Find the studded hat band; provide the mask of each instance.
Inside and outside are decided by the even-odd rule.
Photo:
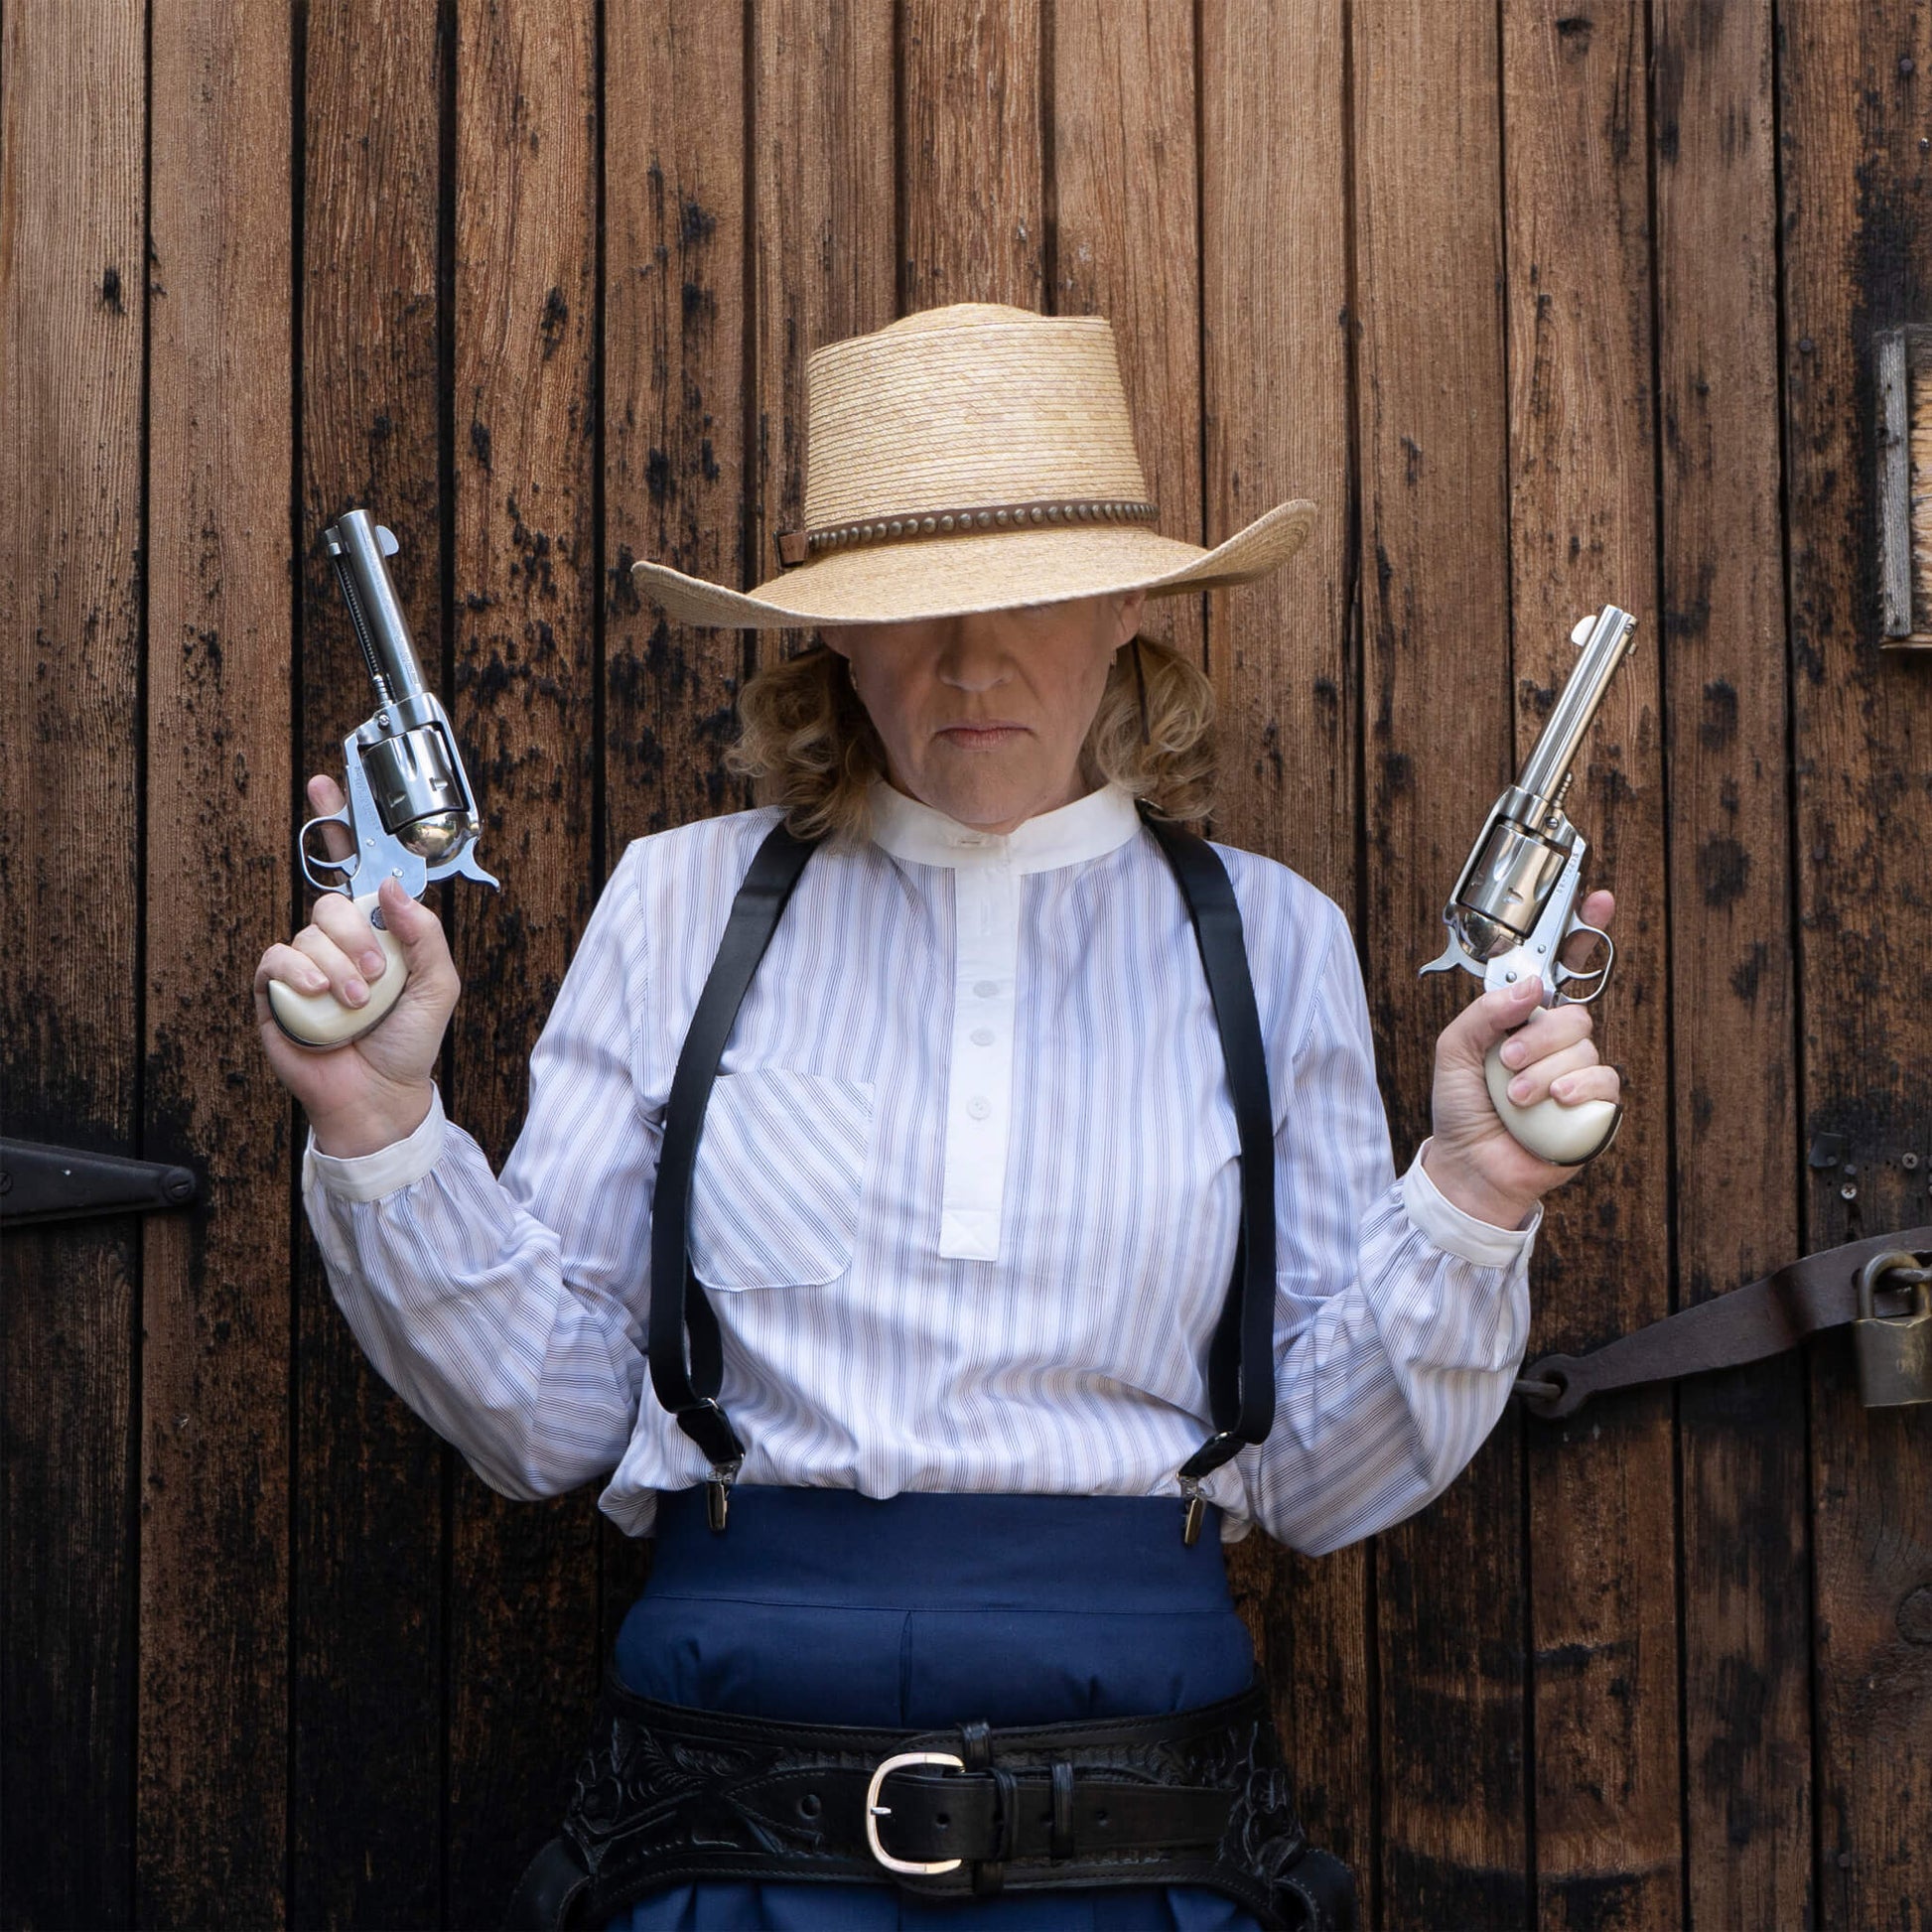
[[[789,568],[813,556],[845,548],[948,534],[1038,527],[1065,527],[1091,523],[1154,523],[1159,512],[1153,502],[1110,499],[1051,499],[881,517],[805,531],[793,530],[777,533],[776,542],[780,563]]]

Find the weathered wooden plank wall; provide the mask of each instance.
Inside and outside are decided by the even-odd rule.
[[[433,14],[401,0],[385,7],[311,6],[302,43],[301,516],[293,557],[300,581],[298,776],[338,766],[342,740],[367,713],[351,668],[358,654],[319,534],[345,502],[377,504],[411,565],[403,588],[423,662],[445,672],[450,628],[444,573],[437,567],[446,489],[446,337],[438,185],[452,51]],[[289,1805],[289,1916],[299,1924],[425,1923],[442,1909],[445,1648],[451,1613],[444,1587],[446,1464],[454,1458],[387,1394],[335,1311],[314,1243],[298,1228],[294,1241],[296,1296],[293,1700]]]
[[[1809,1131],[1844,1136],[1841,1169],[1815,1168],[1802,1200],[1802,1237],[1812,1249],[1925,1219],[1932,955],[1922,942],[1932,892],[1932,817],[1927,811],[1932,696],[1924,665],[1879,656],[1865,615],[1874,600],[1871,333],[1932,312],[1932,17],[1804,1],[1790,8],[1781,44],[1786,552],[1790,621],[1800,1115]],[[1862,1414],[1845,1354],[1822,1350],[1811,1362],[1814,1782],[1820,1917],[1835,1926],[1924,1922],[1932,1898],[1921,1822],[1932,1808],[1932,1409]]]
[[[1617,1149],[1549,1209],[1534,1348],[1587,1346],[1814,1248],[1924,1218],[1932,827],[1925,665],[1877,651],[1869,335],[1932,314],[1931,25],[1903,0],[1649,0],[1442,9],[1411,0],[614,0],[539,10],[473,0],[95,0],[0,17],[1,916],[0,1059],[8,1133],[197,1163],[210,1186],[193,1214],[16,1232],[5,1242],[0,1495],[0,1923],[485,1924],[559,1804],[607,1645],[644,1561],[580,1495],[543,1507],[502,1503],[409,1417],[366,1368],[332,1306],[293,1194],[300,1129],[259,1059],[242,995],[255,954],[303,903],[289,844],[303,773],[331,768],[365,696],[317,538],[341,507],[368,502],[399,532],[404,601],[468,746],[504,894],[451,896],[465,993],[443,1070],[451,1111],[500,1161],[522,1112],[526,1055],[603,880],[628,838],[745,801],[723,766],[738,682],[783,640],[680,629],[637,605],[626,566],[644,553],[729,582],[758,576],[803,500],[803,365],[812,346],[934,303],[976,297],[1114,317],[1164,528],[1212,542],[1290,492],[1321,503],[1312,545],[1280,579],[1156,616],[1213,676],[1226,716],[1225,836],[1293,863],[1348,909],[1361,945],[1399,1158],[1425,1133],[1432,1038],[1466,989],[1414,977],[1477,818],[1548,713],[1576,615],[1613,598],[1645,626],[1589,744],[1581,819],[1619,901],[1620,972],[1600,1019],[1636,1101]],[[1248,1544],[1234,1563],[1317,1833],[1356,1864],[1378,1925],[1922,1923],[1932,1803],[1932,1415],[1862,1412],[1838,1341],[1795,1359],[1611,1403],[1561,1431],[1507,1416],[1464,1478],[1421,1519],[1320,1562]]]
[[[53,1142],[127,1149],[141,1141],[141,737],[146,85],[139,0],[77,19],[59,58],[29,63],[21,9],[0,20],[0,905],[36,937],[0,949],[0,1121]],[[135,1717],[140,1222],[124,1216],[26,1231],[0,1244],[0,1910],[10,1924],[120,1924],[131,1914]],[[26,1852],[58,1842],[72,1819],[87,1819],[95,1857],[82,1861]]]

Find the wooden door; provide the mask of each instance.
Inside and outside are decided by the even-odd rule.
[[[500,1162],[521,1116],[526,1055],[608,870],[631,837],[746,802],[721,761],[759,642],[656,621],[629,587],[637,555],[736,584],[762,576],[803,495],[803,363],[812,346],[935,303],[976,298],[1113,318],[1164,530],[1212,542],[1290,493],[1321,504],[1311,548],[1278,579],[1160,611],[1223,699],[1227,785],[1216,833],[1294,864],[1348,911],[1362,952],[1399,1161],[1425,1132],[1432,1038],[1467,990],[1415,977],[1470,836],[1554,702],[1575,617],[1612,600],[1640,615],[1639,646],[1596,724],[1572,805],[1618,899],[1619,972],[1599,1018],[1634,1100],[1617,1148],[1552,1202],[1534,1266],[1537,1352],[1587,1347],[1824,1246],[1927,1219],[1928,664],[1879,646],[1872,335],[1932,315],[1932,24],[1901,0],[1615,0],[1580,9],[1390,0],[630,0],[513,9],[482,0],[93,0],[0,16],[0,1097],[8,1135],[193,1164],[207,1180],[192,1211],[12,1230],[5,1236],[0,1497],[0,1919],[9,1924],[485,1925],[561,1806],[604,1655],[644,1561],[581,1493],[541,1507],[492,1496],[380,1386],[333,1310],[292,1181],[302,1128],[262,1063],[244,997],[255,956],[302,913],[291,840],[304,773],[332,767],[366,696],[318,544],[324,522],[359,502],[396,528],[408,615],[462,733],[505,891],[446,901],[466,987],[443,1071],[451,1111]],[[1248,1544],[1235,1564],[1315,1835],[1352,1862],[1380,1926],[1916,1925],[1932,1895],[1932,1411],[1862,1411],[1842,1336],[1755,1368],[1600,1402],[1570,1426],[1507,1415],[1468,1472],[1421,1518],[1318,1562]]]

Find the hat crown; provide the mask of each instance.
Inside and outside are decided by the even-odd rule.
[[[915,313],[874,333],[827,345],[808,359],[806,524],[815,531],[883,515],[948,511],[985,505],[1090,499],[1144,501],[1147,485],[1135,446],[1112,326],[1101,317],[1048,317],[1001,304],[963,303]]]

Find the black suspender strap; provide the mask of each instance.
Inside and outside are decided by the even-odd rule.
[[[655,1397],[709,1459],[708,1512],[713,1529],[724,1528],[730,1486],[743,1462],[744,1449],[718,1400],[724,1373],[719,1323],[690,1265],[687,1233],[695,1159],[709,1097],[741,1005],[816,842],[797,839],[779,822],[760,844],[734,902],[721,943],[683,1042],[666,1106],[654,1195],[647,1353]]]
[[[654,1394],[709,1459],[708,1512],[713,1528],[725,1526],[729,1491],[746,1453],[718,1399],[724,1376],[720,1324],[689,1262],[688,1227],[695,1159],[711,1089],[742,1003],[816,841],[798,840],[779,824],[765,837],[747,872],[682,1046],[667,1101],[653,1207],[647,1354]],[[1211,1434],[1177,1473],[1185,1504],[1183,1535],[1196,1542],[1206,1508],[1201,1485],[1209,1474],[1270,1432],[1275,1406],[1273,1349],[1276,1256],[1273,1123],[1266,1060],[1239,909],[1225,867],[1208,843],[1143,811],[1144,822],[1173,871],[1196,936],[1222,1049],[1240,1146],[1241,1189],[1239,1234],[1229,1289],[1208,1347],[1207,1372]]]
[[[1197,1540],[1206,1505],[1200,1485],[1208,1474],[1269,1434],[1276,1410],[1273,1350],[1276,1259],[1274,1136],[1267,1067],[1240,912],[1225,866],[1208,843],[1144,811],[1143,820],[1173,868],[1195,932],[1217,1025],[1239,1139],[1241,1170],[1240,1227],[1230,1286],[1208,1349],[1207,1376],[1212,1434],[1178,1471],[1185,1507],[1182,1535],[1190,1545]]]

